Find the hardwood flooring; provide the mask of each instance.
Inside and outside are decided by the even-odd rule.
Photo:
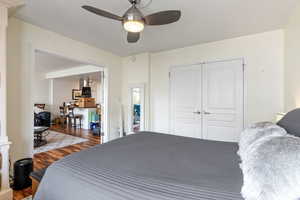
[[[70,128],[69,127],[65,128],[61,128],[60,126],[52,126],[50,130],[51,130],[71,135],[79,137],[88,139],[88,141],[86,142],[81,143],[57,149],[46,152],[35,154],[33,159],[34,163],[34,166],[35,170],[41,169],[46,167],[58,160],[72,153],[78,152],[84,149],[85,149],[89,148],[98,144],[100,144],[100,140],[101,141],[99,136],[93,136],[91,132],[87,130]],[[19,191],[14,191],[13,194],[13,200],[21,200],[26,197],[31,195],[32,193],[31,188],[29,188]]]

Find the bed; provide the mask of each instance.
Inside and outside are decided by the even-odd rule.
[[[154,200],[238,200],[243,199],[240,193],[243,182],[243,177],[241,169],[239,167],[240,160],[237,154],[238,144],[232,143],[209,141],[149,132],[144,132],[129,136],[83,151],[71,155],[55,163],[48,168],[36,194],[35,200]]]

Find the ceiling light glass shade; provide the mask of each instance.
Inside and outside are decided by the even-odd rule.
[[[133,20],[129,20],[125,22],[124,21],[123,27],[124,25],[124,29],[128,32],[138,33],[143,31],[144,29],[144,23],[141,21]]]

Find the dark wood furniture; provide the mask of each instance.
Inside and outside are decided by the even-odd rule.
[[[44,133],[49,130],[49,127],[34,127],[34,146],[35,148],[38,147],[42,146],[46,144],[47,144],[47,142],[45,138]]]
[[[69,107],[68,108],[68,114],[67,116],[69,121],[69,125],[73,126],[73,127],[77,128],[77,118],[79,121],[79,125],[81,129],[82,124],[82,120],[83,116],[81,115],[75,115],[74,112],[74,108],[75,107],[71,106]],[[72,119],[73,121],[75,123],[72,123]]]

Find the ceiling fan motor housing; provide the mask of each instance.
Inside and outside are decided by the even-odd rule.
[[[127,22],[128,21],[138,21],[144,23],[144,17],[142,13],[133,5],[132,7],[127,10],[123,17],[123,23]]]
[[[140,0],[129,0],[130,3],[134,5],[136,5],[140,3],[142,1]]]
[[[95,7],[86,5],[82,6],[82,8],[97,15],[107,18],[122,22],[124,29],[128,32],[127,36],[127,40],[129,43],[133,43],[137,42],[140,38],[140,34],[144,29],[145,25],[151,26],[164,25],[176,22],[180,19],[181,15],[180,10],[168,10],[155,13],[145,16],[141,12],[138,7],[142,0],[128,0],[132,5],[126,12],[122,17],[120,16]]]

